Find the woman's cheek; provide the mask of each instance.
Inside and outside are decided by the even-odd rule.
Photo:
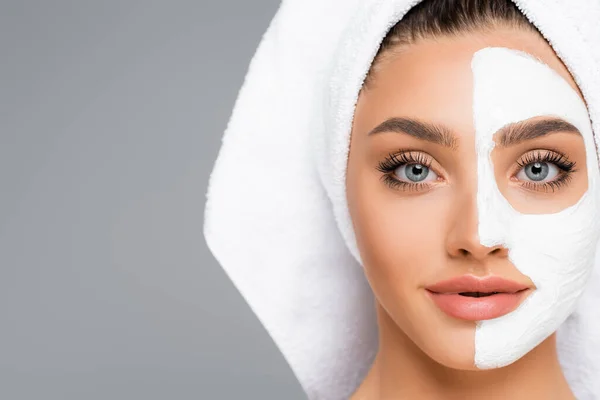
[[[396,286],[416,287],[422,282],[417,282],[424,269],[431,267],[431,260],[440,258],[438,254],[443,242],[440,233],[440,221],[444,219],[437,212],[430,210],[423,212],[418,196],[407,198],[399,194],[387,195],[378,198],[370,197],[371,203],[363,208],[363,226],[359,227],[363,243],[360,247],[364,248],[364,260],[370,276]]]

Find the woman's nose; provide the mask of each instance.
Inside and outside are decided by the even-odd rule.
[[[459,201],[451,214],[452,215],[446,240],[446,250],[451,257],[469,258],[479,261],[483,261],[489,257],[508,257],[508,250],[502,245],[486,246],[481,243],[478,231],[479,218],[475,194],[464,197]]]

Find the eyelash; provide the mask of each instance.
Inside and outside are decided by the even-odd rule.
[[[429,188],[432,184],[424,182],[408,182],[402,181],[393,177],[392,176],[396,169],[404,165],[411,164],[419,164],[431,169],[432,162],[430,158],[429,158],[423,153],[411,151],[401,151],[396,153],[390,153],[383,161],[379,162],[377,169],[384,174],[382,177],[383,182],[391,188],[406,191],[420,191]]]
[[[541,190],[545,192],[554,191],[568,184],[572,178],[572,173],[577,172],[574,168],[576,163],[570,160],[564,155],[554,151],[546,150],[536,150],[525,154],[518,162],[517,160],[518,169],[515,175],[528,165],[534,163],[550,163],[556,165],[560,171],[556,179],[546,182],[536,183],[528,181],[522,182],[523,187],[534,190]]]
[[[556,165],[561,172],[555,180],[546,182],[538,183],[527,181],[521,183],[526,189],[549,191],[553,192],[569,183],[573,177],[570,175],[576,171],[574,168],[576,163],[571,161],[564,155],[554,151],[546,150],[537,150],[524,154],[517,163],[519,168],[513,176],[528,165],[536,162],[543,163],[550,163]],[[383,182],[392,189],[399,189],[405,191],[421,191],[431,187],[431,183],[427,182],[408,182],[402,181],[392,176],[397,168],[409,164],[419,164],[431,169],[432,160],[423,153],[408,150],[402,151],[395,153],[391,153],[382,161],[378,165],[376,169],[383,173],[382,178]]]

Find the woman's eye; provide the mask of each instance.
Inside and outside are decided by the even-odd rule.
[[[417,183],[437,180],[437,175],[428,167],[422,164],[414,164],[405,164],[397,168],[394,172],[398,179],[405,182],[413,183]]]
[[[537,182],[542,183],[554,180],[559,174],[559,168],[554,164],[546,162],[535,162],[526,165],[520,170],[516,176],[516,178],[522,181],[529,181],[537,183]]]

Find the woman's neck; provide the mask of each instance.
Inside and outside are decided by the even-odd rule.
[[[448,368],[436,362],[424,353],[401,331],[378,304],[377,309],[379,328],[379,351],[369,372],[351,400],[423,399],[432,400],[474,399],[549,400],[575,400],[574,396],[570,389],[560,366],[556,349],[556,333],[552,335],[525,356],[506,367],[479,371],[465,371]]]

